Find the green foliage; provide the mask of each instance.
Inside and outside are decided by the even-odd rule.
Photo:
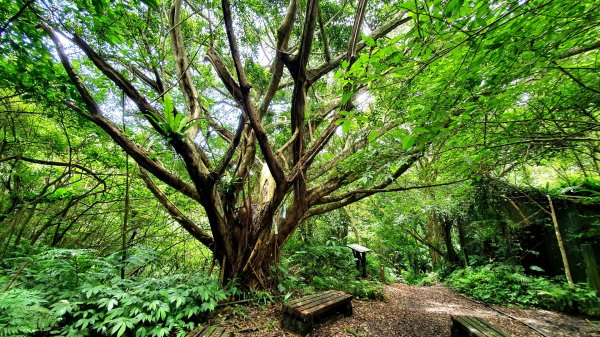
[[[164,96],[164,113],[165,119],[149,111],[149,116],[153,122],[160,126],[160,127],[168,139],[173,137],[181,139],[185,136],[185,132],[196,125],[200,125],[201,120],[190,121],[188,116],[176,112],[173,99],[169,93]]]
[[[576,285],[575,289],[570,289],[565,281],[552,281],[543,277],[527,276],[521,266],[502,264],[491,264],[480,267],[471,267],[455,271],[444,281],[451,287],[458,292],[466,294],[475,299],[489,303],[508,304],[523,306],[529,306],[555,310],[579,313],[595,316],[600,316],[600,299],[594,291],[582,285]]]
[[[130,276],[125,279],[119,278],[120,254],[99,258],[90,250],[49,249],[32,256],[32,260],[21,276],[19,287],[0,294],[0,328],[2,332],[18,331],[24,333],[39,331],[53,327],[57,334],[64,336],[156,336],[183,336],[196,325],[199,320],[215,310],[218,303],[229,297],[229,291],[222,288],[217,280],[201,273],[146,276]],[[155,261],[155,252],[145,249],[131,250],[125,265],[126,271],[135,271]]]
[[[201,274],[194,275],[175,275],[156,278],[113,280],[107,284],[83,284],[79,290],[81,295],[68,301],[58,302],[54,308],[65,315],[70,324],[62,329],[62,333],[66,336],[85,336],[93,332],[97,332],[120,336],[127,332],[133,333],[137,336],[152,336],[161,337],[175,333],[179,336],[184,335],[195,326],[195,321],[204,314],[214,311],[218,302],[227,298],[227,293],[221,289],[216,281]]]
[[[438,274],[434,272],[430,273],[424,273],[414,269],[409,269],[401,272],[401,276],[402,280],[408,284],[420,286],[428,286],[433,285],[439,283],[439,278]]]
[[[57,313],[44,306],[46,302],[43,297],[43,293],[39,291],[25,289],[13,288],[6,291],[0,292],[0,336],[15,337],[38,332],[47,331],[55,325],[58,317]],[[0,279],[2,281],[6,280]]]
[[[375,278],[366,280],[358,278],[360,274],[357,270],[350,248],[334,245],[332,246],[307,246],[301,251],[296,251],[282,261],[280,268],[284,273],[281,279],[281,290],[303,289],[307,291],[336,289],[345,291],[359,297],[373,299],[383,299],[384,295],[383,289],[380,283],[377,267],[371,258],[367,263],[369,267],[369,274]]]

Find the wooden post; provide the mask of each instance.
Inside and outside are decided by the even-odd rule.
[[[361,254],[362,270],[362,277],[365,278],[367,277],[366,270],[366,252],[362,252]]]
[[[582,250],[586,273],[588,283],[590,287],[600,294],[600,274],[598,270],[598,266],[594,252],[591,244],[582,244]]]
[[[556,237],[558,242],[559,248],[561,254],[565,272],[566,277],[570,288],[574,288],[574,285],[569,265],[565,247],[562,238],[560,231],[559,225],[557,220],[551,197],[547,194],[547,198],[549,202],[550,208],[550,213],[553,223]]]
[[[366,278],[367,274],[366,273],[366,253],[371,250],[363,246],[355,244],[348,244],[347,247],[351,249],[356,262],[356,266],[359,272],[362,272],[362,278]]]

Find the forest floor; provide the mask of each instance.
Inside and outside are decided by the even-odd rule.
[[[366,337],[421,336],[425,337],[440,336],[445,337],[450,336],[451,315],[464,315],[481,317],[514,336],[593,336],[600,337],[600,322],[580,317],[544,310],[511,308],[503,306],[481,304],[467,299],[440,285],[427,287],[410,286],[403,284],[385,285],[385,301],[353,300],[354,314],[350,317],[336,316],[318,325],[311,336]],[[279,327],[280,303],[261,307],[228,307],[218,312],[211,321],[235,333],[236,336],[298,336]]]

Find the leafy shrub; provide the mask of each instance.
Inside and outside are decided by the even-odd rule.
[[[57,323],[57,315],[53,312],[43,306],[45,302],[40,292],[31,290],[14,288],[7,291],[0,292],[0,336],[24,336],[22,335],[38,332],[47,331]]]
[[[328,290],[333,289],[342,290],[359,297],[374,299],[383,299],[384,290],[378,280],[369,280],[359,279],[360,274],[356,267],[352,254],[348,248],[344,246],[331,245],[333,246],[310,246],[301,251],[296,251],[281,262],[280,269],[282,273],[280,290],[293,289],[304,289],[307,293],[316,290]],[[378,278],[378,261],[371,258],[367,264],[370,274]]]
[[[207,314],[215,310],[217,303],[229,297],[230,292],[220,287],[218,280],[202,274],[182,275],[129,276],[125,279],[120,279],[120,254],[99,258],[94,256],[94,252],[90,250],[50,249],[31,256],[31,262],[9,292],[0,293],[0,336],[24,335],[52,329],[52,334],[66,336],[176,336],[182,336]],[[142,249],[134,249],[130,253],[125,264],[126,271],[133,272],[154,261],[156,253]],[[21,260],[15,257],[11,264],[16,267],[21,264]],[[14,274],[14,269],[6,269],[8,275]]]
[[[438,274],[434,272],[430,273],[425,273],[411,269],[400,272],[402,280],[408,284],[412,285],[423,286],[430,286],[439,283],[439,278]]]
[[[600,317],[600,300],[594,291],[582,285],[578,285],[571,290],[565,282],[554,282],[546,278],[525,275],[522,266],[502,264],[490,264],[481,267],[461,269],[454,272],[445,280],[450,287],[457,291],[468,295],[475,299],[490,303],[511,304],[521,306],[528,306],[577,313],[581,313]]]
[[[52,307],[70,323],[62,330],[64,336],[87,336],[94,332],[109,335],[122,336],[126,331],[134,332],[136,337],[151,336],[161,337],[174,334],[181,336],[194,327],[195,323],[201,315],[213,311],[219,302],[227,298],[227,293],[221,288],[216,280],[202,275],[174,275],[157,278],[114,280],[109,284],[85,284],[80,288],[81,294],[78,298],[58,302]]]

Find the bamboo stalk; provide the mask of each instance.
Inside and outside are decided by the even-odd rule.
[[[30,263],[30,260],[26,260],[19,269],[11,279],[4,289],[4,291],[10,290],[9,289],[28,264]]]
[[[570,288],[574,288],[574,285],[572,277],[564,244],[560,231],[559,225],[556,216],[555,210],[551,198],[548,194],[547,197],[550,207],[550,213],[553,223],[556,237],[558,242],[559,248],[561,254],[565,272],[566,277]]]

